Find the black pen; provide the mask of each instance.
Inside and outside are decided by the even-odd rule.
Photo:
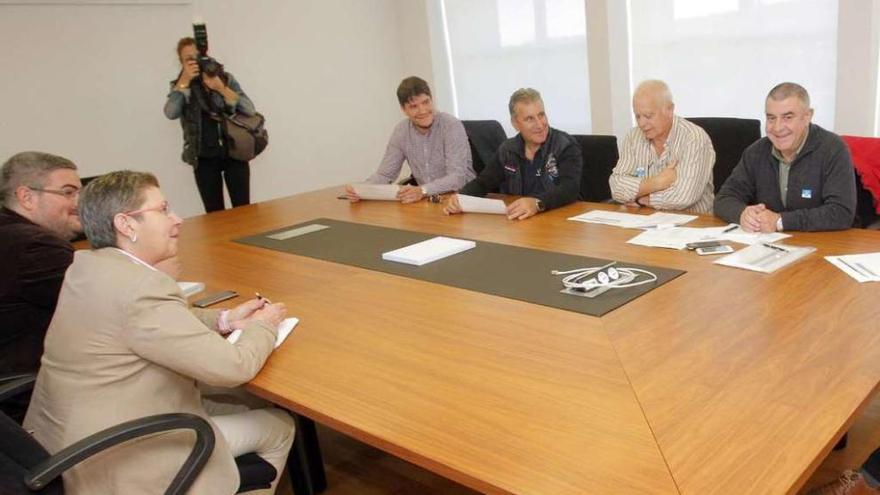
[[[722,233],[727,233],[735,230],[740,227],[737,225],[731,225],[722,231]]]
[[[789,253],[789,250],[782,247],[767,243],[762,243],[763,246],[780,252]]]

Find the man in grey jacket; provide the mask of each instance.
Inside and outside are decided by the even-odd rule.
[[[852,224],[856,205],[855,177],[849,151],[839,136],[811,123],[813,113],[807,91],[796,83],[786,82],[773,87],[766,99],[766,136],[745,149],[739,162],[716,196],[713,213],[728,222],[739,223],[744,230],[758,232],[773,232],[785,230],[819,231],[848,229]]]

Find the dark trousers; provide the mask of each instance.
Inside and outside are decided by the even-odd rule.
[[[868,482],[872,487],[876,487],[877,482],[880,482],[880,449],[876,449],[864,463],[861,468],[863,474],[868,474],[872,479]]]
[[[223,190],[223,181],[225,181],[233,207],[250,204],[250,171],[248,163],[225,157],[208,158],[198,157],[198,165],[194,170],[195,179],[206,213],[225,209]]]

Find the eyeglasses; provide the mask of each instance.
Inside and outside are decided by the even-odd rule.
[[[72,200],[78,197],[82,189],[72,186],[67,186],[63,187],[59,190],[42,188],[27,186],[30,189],[34,191],[47,193],[62,196],[70,200]]]
[[[123,212],[123,214],[131,216],[151,211],[158,211],[170,217],[174,213],[168,201],[163,201],[159,206],[149,207],[131,211]]]

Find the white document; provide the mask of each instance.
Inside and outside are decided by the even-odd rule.
[[[460,194],[458,194],[458,200],[463,212],[498,214],[506,215],[507,211],[505,203],[499,199],[482,198]]]
[[[598,210],[591,210],[591,211],[572,217],[568,218],[568,220],[617,226],[625,228],[641,228],[668,227],[685,224],[697,218],[695,215],[688,215],[660,212],[649,215],[642,215],[612,211]]]
[[[373,184],[360,183],[356,184],[351,184],[356,193],[361,199],[368,200],[386,200],[397,201],[397,195],[400,186],[393,184]]]
[[[277,336],[274,348],[278,348],[282,344],[298,323],[298,318],[292,317],[284,320],[277,326]],[[227,341],[233,344],[237,342],[241,335],[242,331],[241,329],[236,329],[227,336]]]
[[[695,215],[678,214],[662,212],[658,212],[644,217],[645,219],[643,224],[636,226],[636,228],[672,227],[685,224],[699,217]]]
[[[627,241],[627,243],[651,247],[657,247],[675,249],[684,249],[688,243],[704,241],[709,241],[720,240],[721,231],[725,227],[700,228],[678,227],[669,228],[647,229],[641,233]]]
[[[178,282],[178,285],[184,297],[187,298],[199,293],[205,290],[205,285],[201,282]]]
[[[384,260],[398,262],[419,266],[474,248],[476,244],[474,241],[457,239],[440,236],[392,251],[383,253],[382,257]]]
[[[747,232],[740,227],[733,224],[729,227],[737,226],[734,230],[722,233],[722,239],[743,244],[751,245],[763,243],[773,243],[783,239],[791,237],[791,235],[778,232],[774,233]]]
[[[720,259],[714,263],[723,265],[767,273],[771,273],[800,259],[815,251],[814,247],[800,247],[778,244],[754,244]]]
[[[837,256],[826,256],[825,259],[840,269],[860,283],[875,281],[880,281],[880,253],[865,253],[860,254]]]
[[[646,215],[640,215],[613,211],[599,210],[593,210],[567,219],[569,220],[587,223],[592,223],[616,226],[627,228],[633,228],[638,225],[644,224]]]

